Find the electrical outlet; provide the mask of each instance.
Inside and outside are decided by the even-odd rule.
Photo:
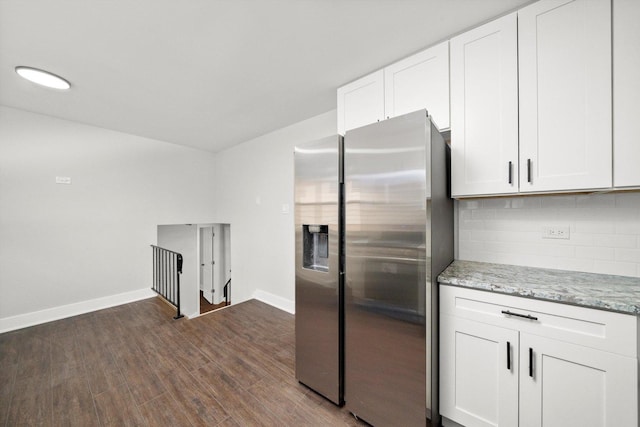
[[[570,226],[546,226],[542,228],[542,239],[561,239],[570,240]]]

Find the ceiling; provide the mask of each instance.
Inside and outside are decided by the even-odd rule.
[[[127,0],[0,0],[0,104],[7,106],[214,152],[335,108],[337,87],[473,26],[525,4],[531,0]],[[64,92],[39,87],[19,78],[13,69],[20,64],[50,71],[71,81],[72,90]]]

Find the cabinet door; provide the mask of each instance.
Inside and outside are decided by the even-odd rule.
[[[588,189],[610,187],[612,183],[611,68],[611,5],[609,0],[542,0],[518,11],[520,112],[520,192]]]
[[[638,115],[640,108],[640,53],[640,0],[615,0],[613,11],[613,68],[614,72],[613,87],[614,160],[614,183],[615,187],[634,186],[640,186],[640,168],[637,163],[640,158],[640,122]]]
[[[520,427],[581,427],[585,426],[600,427],[638,427],[638,362],[636,358],[625,357],[602,351],[532,335],[521,333],[520,362]],[[531,348],[531,360],[528,354]]]
[[[453,38],[450,43],[451,65],[451,138],[452,160],[452,192],[453,196],[518,193],[518,97],[517,14],[511,14]]]
[[[346,131],[379,121],[384,119],[384,74],[382,69],[342,87],[337,90],[338,133],[344,135]]]
[[[385,114],[387,118],[401,115],[421,109],[427,109],[428,113],[432,116],[435,123],[441,130],[449,127],[449,52],[448,41],[440,44],[384,68],[385,88]]]
[[[502,328],[448,315],[441,315],[440,336],[440,411],[442,415],[467,427],[503,426],[508,427],[516,426],[518,421],[518,331]]]

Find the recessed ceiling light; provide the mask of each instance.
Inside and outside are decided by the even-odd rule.
[[[46,71],[30,67],[22,66],[17,66],[15,69],[16,73],[22,77],[34,83],[47,87],[57,89],[66,90],[70,88],[70,83],[66,80],[58,76]]]

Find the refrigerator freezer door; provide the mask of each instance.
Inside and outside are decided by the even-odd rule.
[[[426,338],[427,294],[432,279],[426,275],[430,268],[430,243],[427,236],[431,190],[426,168],[430,161],[430,123],[425,110],[350,131],[346,133],[344,158],[346,255],[345,276],[345,405],[355,415],[376,426],[424,426],[426,421]]]
[[[295,147],[295,231],[296,247],[295,285],[296,313],[295,319],[296,353],[296,379],[337,404],[342,404],[342,324],[340,259],[341,253],[340,209],[341,185],[339,181],[341,166],[342,138],[336,136]]]

